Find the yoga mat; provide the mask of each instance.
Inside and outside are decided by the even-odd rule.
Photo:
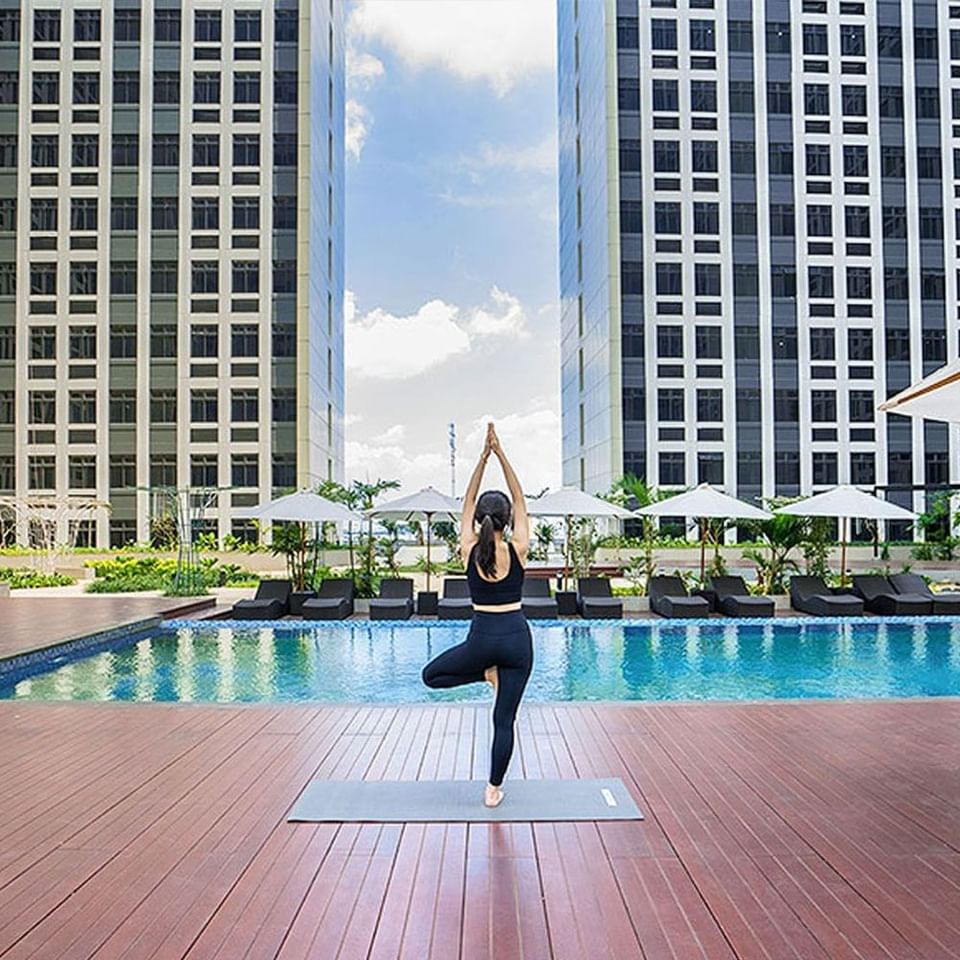
[[[644,817],[619,778],[604,779],[507,780],[504,785],[504,799],[498,807],[490,809],[483,805],[485,781],[339,781],[317,780],[310,782],[301,794],[288,817],[288,821],[315,822],[447,822],[640,820]]]

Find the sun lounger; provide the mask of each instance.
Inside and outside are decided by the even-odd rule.
[[[238,601],[233,607],[231,616],[236,619],[260,620],[280,618],[289,612],[289,604],[292,587],[290,580],[262,580],[253,598]]]
[[[438,619],[470,619],[473,614],[473,606],[470,597],[468,582],[466,577],[446,577],[443,582],[443,595],[438,602]]]
[[[414,603],[413,599],[414,589],[414,581],[409,578],[386,578],[380,581],[379,596],[369,601],[369,616],[370,620],[395,619],[408,619],[412,616]]]
[[[775,603],[771,597],[751,595],[742,577],[733,576],[710,577],[710,586],[717,595],[717,609],[725,615],[737,617],[773,617],[775,613]]]
[[[791,607],[798,611],[817,616],[861,616],[864,612],[864,603],[862,598],[848,594],[834,594],[821,577],[807,576],[793,576],[790,582]]]
[[[354,581],[350,578],[329,578],[322,582],[316,597],[305,601],[303,605],[303,618],[314,620],[342,620],[354,613]]]
[[[696,618],[709,616],[710,611],[709,601],[701,596],[689,596],[680,576],[655,576],[650,578],[648,589],[651,610],[664,617],[673,618]]]
[[[602,577],[584,577],[577,580],[577,608],[581,616],[585,618],[621,618],[623,611],[622,599],[613,597],[609,579]]]
[[[939,615],[960,613],[960,593],[952,592],[937,593],[933,591],[923,577],[917,574],[904,573],[891,575],[888,579],[898,595],[915,595],[925,597],[932,601],[932,612]]]
[[[874,613],[890,615],[923,615],[932,613],[934,603],[930,597],[917,594],[898,594],[885,577],[878,575],[861,575],[853,577],[853,586],[856,593],[864,599],[866,609]]]
[[[525,577],[522,588],[522,609],[527,618],[544,618],[553,619],[559,616],[557,600],[551,596],[549,583],[548,579]]]

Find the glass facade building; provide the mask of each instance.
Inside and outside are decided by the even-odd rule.
[[[219,491],[201,526],[210,533],[248,535],[250,526],[233,513],[285,490],[343,476],[343,320],[344,14],[342,0],[66,0],[62,3],[0,0],[0,496],[57,500],[72,496],[111,504],[80,540],[100,548],[148,538],[159,487],[211,487]]]
[[[708,481],[744,498],[803,495],[838,483],[887,488],[895,501],[923,510],[924,489],[958,481],[957,442],[946,425],[874,413],[878,403],[958,354],[958,247],[960,179],[960,6],[944,2],[850,2],[835,0],[559,0],[560,207],[563,457],[564,482],[599,491],[627,471],[667,489]]]

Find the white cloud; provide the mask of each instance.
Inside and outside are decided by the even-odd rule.
[[[372,86],[383,76],[385,71],[382,61],[371,53],[357,50],[353,45],[348,45],[346,61],[347,81],[351,89],[368,89]]]
[[[537,494],[545,487],[555,487],[560,485],[560,418],[555,408],[539,405],[546,401],[538,397],[528,410],[498,417],[485,416],[472,419],[462,432],[458,432],[456,465],[457,495],[462,496],[483,445],[487,420],[494,419],[504,450],[528,497]],[[379,436],[365,440],[349,440],[346,444],[346,473],[348,480],[398,479],[402,485],[399,490],[390,492],[390,496],[402,496],[429,484],[447,493],[450,488],[449,458],[445,433],[439,431],[428,449],[411,450],[409,444],[402,443],[403,431],[392,437],[392,428]],[[483,488],[508,489],[498,462],[490,459],[484,475]]]
[[[529,336],[529,331],[526,327],[526,314],[518,298],[494,286],[490,294],[494,309],[475,308],[470,314],[468,324],[470,332],[480,337],[493,336],[510,336],[523,339]]]
[[[411,315],[400,317],[378,308],[364,315],[357,313],[355,293],[348,291],[345,298],[345,362],[351,373],[370,379],[405,380],[418,376],[454,357],[468,353],[477,343],[497,337],[521,339],[529,336],[526,313],[518,298],[494,286],[490,293],[490,303],[466,310],[438,299],[427,302]]]
[[[521,173],[528,172],[553,176],[557,169],[558,160],[556,135],[552,133],[538,143],[520,146],[513,145],[482,143],[476,155],[462,157],[460,162],[464,168],[475,173],[487,170],[499,168]]]
[[[553,69],[555,61],[555,0],[387,0],[357,0],[348,22],[351,40],[380,41],[412,68],[439,67],[464,80],[487,82],[498,96],[503,96],[525,76]]]
[[[358,161],[372,123],[372,115],[360,102],[354,99],[349,99],[346,104],[345,146],[348,154]]]

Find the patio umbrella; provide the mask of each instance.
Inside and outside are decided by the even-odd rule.
[[[849,485],[841,485],[832,489],[778,509],[774,512],[782,515],[837,518],[841,523],[841,586],[846,581],[846,551],[849,532],[849,519],[854,518],[881,520],[915,520],[915,514],[910,511]]]
[[[960,423],[960,360],[955,360],[897,394],[879,405],[877,409],[882,412],[913,416],[952,423]]]
[[[658,516],[693,517],[697,519],[700,532],[700,575],[702,583],[705,573],[706,526],[703,520],[712,518],[731,519],[762,520],[772,519],[772,515],[764,510],[726,494],[707,483],[703,483],[691,490],[639,508],[635,513],[646,516]]]
[[[362,516],[350,510],[342,504],[328,499],[307,490],[302,490],[254,507],[235,511],[237,516],[271,522],[280,521],[299,523],[301,536],[300,559],[301,568],[305,575],[306,557],[306,525],[309,523],[362,521]]]
[[[569,535],[571,519],[575,517],[629,519],[634,516],[629,510],[573,487],[563,487],[555,491],[548,492],[535,499],[528,501],[526,510],[530,516],[563,517],[565,522],[564,568],[563,577],[565,587],[569,563]]]
[[[378,505],[367,511],[367,517],[395,519],[402,521],[426,520],[427,571],[426,590],[430,589],[431,524],[435,519],[457,521],[462,513],[462,505],[458,500],[439,491],[431,486],[427,486],[416,492]]]

